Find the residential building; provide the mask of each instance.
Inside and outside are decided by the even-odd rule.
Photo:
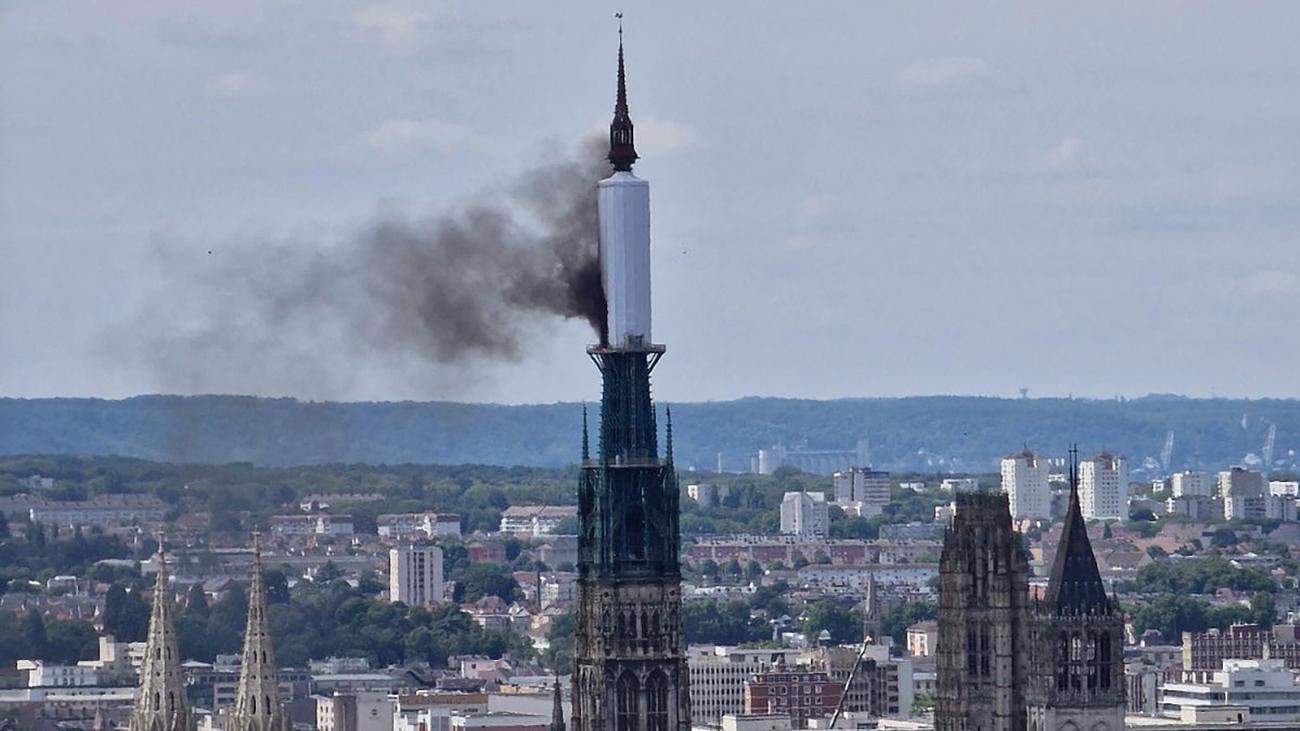
[[[503,533],[511,533],[518,536],[535,537],[552,533],[564,519],[577,517],[577,506],[510,506],[503,511],[499,530]]]
[[[31,688],[46,687],[74,687],[95,686],[99,684],[99,674],[97,669],[91,666],[50,664],[38,659],[24,659],[16,661],[16,669],[25,676],[25,687]]]
[[[881,514],[890,501],[890,472],[853,467],[847,470],[835,472],[832,477],[835,504],[850,514],[863,517],[873,517]]]
[[[421,513],[382,514],[377,517],[377,532],[379,536],[396,538],[411,537],[420,534],[428,538],[447,537],[459,537],[461,533],[461,519],[458,514],[425,512]]]
[[[1228,520],[1265,517],[1267,510],[1264,497],[1270,495],[1267,479],[1262,473],[1237,467],[1218,473],[1219,498],[1223,501],[1224,517]]]
[[[829,510],[823,492],[786,492],[780,507],[780,529],[782,533],[808,538],[827,536],[829,529]]]
[[[748,649],[726,646],[693,646],[688,649],[688,662],[690,698],[693,720],[696,724],[713,725],[728,714],[742,714],[745,709],[745,685],[755,673],[797,665],[799,651],[791,649]]]
[[[1296,674],[1280,659],[1224,659],[1220,670],[1214,672],[1212,678],[1202,683],[1169,683],[1162,687],[1162,715],[1188,722],[1203,720],[1208,713],[1219,723],[1225,718],[1235,724],[1267,722],[1294,722],[1300,719],[1300,687],[1296,682]]]
[[[1185,495],[1177,497],[1170,497],[1165,502],[1166,514],[1185,516],[1188,520],[1208,522],[1223,520],[1223,502],[1216,498],[1205,495]]]
[[[940,490],[951,492],[964,492],[979,491],[978,479],[969,477],[963,477],[961,478],[946,478],[941,481],[940,486]]]
[[[1202,633],[1182,633],[1182,668],[1185,676],[1195,682],[1208,682],[1213,673],[1221,669],[1223,661],[1229,659],[1278,659],[1284,661],[1292,670],[1300,670],[1300,626],[1289,624],[1278,624],[1268,629],[1252,624],[1236,624],[1224,630],[1212,629]]]
[[[932,657],[935,653],[938,636],[938,623],[933,620],[925,620],[909,627],[906,632],[906,645],[908,655],[912,657]]]
[[[413,606],[429,606],[444,601],[444,570],[442,549],[436,546],[422,546],[406,545],[389,550],[389,600],[395,602],[401,602]]]
[[[1295,498],[1300,496],[1300,481],[1269,481],[1269,493],[1274,496]]]
[[[687,486],[688,497],[702,507],[719,507],[729,495],[729,486],[704,483],[702,484],[691,484]]]
[[[354,534],[353,516],[321,513],[319,514],[293,515],[282,515],[272,516],[270,522],[271,532],[276,535],[289,536],[323,535],[328,536],[349,536]]]
[[[829,716],[840,702],[841,688],[826,672],[815,671],[785,670],[755,673],[745,687],[745,714],[789,714],[793,729],[803,729],[808,719]]]
[[[129,524],[134,523],[157,522],[164,520],[167,507],[157,496],[143,494],[103,494],[84,501],[50,501],[30,508],[29,517],[33,523],[74,527],[79,526],[100,526],[111,523]]]
[[[901,717],[909,715],[914,698],[913,693],[912,662],[907,659],[890,657],[889,644],[869,644],[863,649],[843,646],[817,648],[809,653],[805,661],[806,666],[815,671],[824,671],[844,695],[842,711],[865,714],[872,717]],[[856,664],[857,672],[851,673]]]
[[[393,728],[395,700],[387,692],[371,691],[347,692],[316,696],[316,731],[389,731]]]
[[[1083,461],[1078,465],[1079,479],[1079,495],[1082,511],[1082,517],[1086,520],[1128,520],[1128,476],[1125,458],[1102,452],[1094,457]]]
[[[1184,471],[1170,476],[1167,480],[1171,497],[1204,496],[1208,497],[1214,494],[1217,480],[1214,475],[1189,471]]]
[[[1032,518],[1051,518],[1051,492],[1048,481],[1049,473],[1048,460],[1026,448],[1021,452],[1008,455],[1001,460],[1001,481],[1002,491],[1008,495],[1011,513],[1013,519]]]

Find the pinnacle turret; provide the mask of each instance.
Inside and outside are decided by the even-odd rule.
[[[634,127],[630,117],[627,97],[621,19],[620,15],[616,102],[613,119],[610,126],[610,147],[608,158],[616,171],[630,171],[633,164],[638,158],[634,145]]]
[[[561,691],[558,674],[554,680],[553,699],[553,709],[552,718],[549,731],[566,731],[566,725],[564,720]]]
[[[254,534],[254,559],[248,605],[248,612],[238,693],[232,717],[232,728],[236,731],[287,731],[290,727],[289,720],[280,703],[278,689],[278,673],[271,641],[267,601],[258,535]]]
[[[184,679],[181,673],[179,651],[163,543],[160,536],[156,559],[158,564],[146,649],[141,671],[139,691],[128,727],[131,731],[194,731],[195,725],[185,694]]]

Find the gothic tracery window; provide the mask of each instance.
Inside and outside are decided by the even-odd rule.
[[[623,673],[618,682],[616,696],[616,731],[637,731],[638,725],[638,683],[635,677],[630,673]]]
[[[647,731],[668,731],[669,723],[669,698],[667,678],[660,672],[655,672],[650,678],[647,684]]]

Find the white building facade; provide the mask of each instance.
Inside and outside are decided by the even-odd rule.
[[[780,528],[782,533],[808,538],[828,536],[829,524],[829,507],[822,492],[786,492],[780,506]]]
[[[1128,520],[1128,476],[1125,458],[1103,452],[1079,463],[1079,495],[1082,514],[1086,520]]]
[[[411,606],[429,606],[444,600],[443,555],[442,550],[435,546],[403,546],[390,550],[389,596],[391,601],[404,603]]]
[[[1049,465],[1047,460],[1026,448],[1023,452],[1008,455],[1001,460],[1001,481],[1002,489],[1008,496],[1012,518],[1047,518],[1051,516],[1051,493],[1048,482],[1049,474]]]
[[[864,517],[873,517],[881,514],[890,500],[890,476],[889,472],[853,467],[848,470],[835,472],[832,477],[834,492],[834,503],[848,513]]]

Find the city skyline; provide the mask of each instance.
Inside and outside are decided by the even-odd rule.
[[[1300,219],[1294,200],[1300,152],[1289,131],[1297,110],[1286,85],[1298,60],[1285,32],[1296,8],[1278,3],[1251,14],[1195,3],[1130,6],[883,9],[836,4],[815,12],[719,4],[683,23],[683,7],[628,6],[628,40],[647,176],[656,179],[654,276],[662,337],[680,352],[657,386],[665,400],[696,401],[760,395],[820,398],[938,393],[1099,397],[1169,392],[1197,395],[1300,397],[1288,367],[1300,346],[1282,336],[1300,312],[1300,269],[1289,254]],[[182,336],[203,319],[210,271],[268,246],[309,253],[348,238],[388,212],[412,218],[508,185],[523,168],[575,147],[579,131],[600,132],[614,19],[579,5],[510,8],[231,3],[184,8],[138,1],[108,10],[25,3],[6,6],[0,31],[8,74],[0,88],[0,238],[12,280],[0,297],[0,333],[13,357],[0,367],[0,393],[11,396],[229,392],[325,399],[545,402],[595,397],[578,355],[594,337],[583,323],[535,320],[519,358],[450,367],[394,353],[339,347],[337,337],[272,337],[244,357],[194,345]],[[140,332],[141,313],[161,311],[163,336]],[[1224,341],[1260,344],[1245,351],[1217,346]]]

